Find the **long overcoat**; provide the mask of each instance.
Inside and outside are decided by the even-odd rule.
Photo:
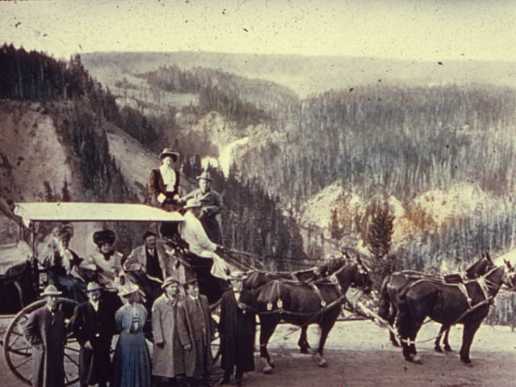
[[[185,375],[189,377],[203,377],[212,365],[211,343],[212,333],[210,310],[208,300],[205,295],[199,295],[202,312],[201,316],[195,313],[195,308],[194,301],[188,296],[183,297],[178,304],[177,312],[178,316],[177,327],[178,337],[183,348],[187,345],[191,345],[191,350],[184,352]],[[199,332],[202,325],[205,329],[205,335],[204,339],[195,335],[195,332]]]
[[[221,337],[221,354],[222,352],[221,367],[225,370],[232,370],[234,365],[243,372],[254,370],[254,351],[256,327],[255,318],[255,313],[249,309],[239,307],[238,303],[235,297],[235,294],[231,288],[223,294],[221,302],[221,313],[220,317],[219,330]],[[242,292],[240,302],[245,304],[248,296],[247,292]]]
[[[152,309],[152,329],[154,341],[154,346],[152,363],[153,367],[152,374],[158,376],[172,378],[185,373],[185,364],[183,350],[177,334],[177,300],[172,300],[163,293],[154,303]],[[161,343],[163,346],[156,345]]]
[[[60,387],[64,386],[64,349],[66,341],[66,333],[65,320],[63,312],[59,310],[51,312],[46,305],[37,309],[30,314],[24,328],[24,334],[27,340],[32,346],[32,360],[33,364],[32,373],[32,385],[35,387]]]
[[[98,383],[107,382],[110,380],[112,373],[110,354],[111,343],[115,332],[115,321],[114,317],[115,309],[106,302],[104,297],[99,302],[99,307],[97,312],[89,301],[79,305],[75,308],[74,315],[72,319],[72,327],[74,334],[80,345],[79,368],[79,374],[81,385],[93,385]],[[85,348],[85,344],[88,340],[93,348],[91,349]]]

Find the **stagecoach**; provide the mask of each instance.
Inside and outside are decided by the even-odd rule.
[[[30,313],[45,303],[39,296],[46,283],[46,269],[38,258],[37,243],[37,225],[43,222],[83,223],[88,222],[142,222],[150,224],[162,222],[180,222],[184,219],[179,212],[169,212],[153,207],[141,204],[89,203],[51,203],[17,203],[11,215],[20,225],[19,239],[18,243],[0,247],[0,289],[9,288],[12,295],[8,297],[2,296],[2,304],[9,305],[11,312],[16,312],[3,337],[3,353],[7,365],[14,375],[25,384],[30,384],[32,370],[31,365],[31,347],[23,337],[22,328]],[[65,349],[65,383],[70,386],[78,381],[78,369],[79,345],[73,337],[69,335]],[[206,287],[213,289],[213,283],[206,260],[190,256],[188,263],[198,276],[201,294]],[[70,318],[77,302],[68,298],[60,297],[60,306]],[[209,295],[213,317],[217,316],[218,299],[224,290],[220,288],[214,300],[213,291]],[[250,265],[238,260],[232,260],[232,264],[240,269],[249,269]],[[214,338],[212,348],[216,359],[218,352],[218,338]],[[25,242],[21,236],[28,233],[30,242]]]

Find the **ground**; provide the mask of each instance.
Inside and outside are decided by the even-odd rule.
[[[243,386],[254,387],[307,387],[311,386],[334,387],[391,386],[445,386],[449,387],[470,386],[514,386],[516,378],[516,332],[512,333],[509,328],[484,325],[479,331],[473,344],[471,356],[474,364],[470,367],[463,365],[460,361],[456,352],[448,354],[438,354],[434,352],[432,340],[418,345],[424,364],[418,365],[405,362],[400,351],[390,345],[385,331],[366,321],[338,322],[330,335],[327,344],[326,357],[329,364],[327,368],[320,368],[312,361],[311,356],[299,354],[296,348],[298,331],[291,334],[291,326],[286,325],[279,328],[271,340],[270,351],[275,362],[275,368],[272,375],[264,375],[258,372],[246,374]],[[21,385],[5,367],[5,362],[0,362],[0,375],[3,387],[13,387]],[[423,341],[433,337],[438,332],[438,325],[431,323],[424,326],[418,338]],[[462,327],[454,327],[450,335],[450,341],[453,348],[458,351],[461,339]],[[310,330],[310,340],[314,342],[315,330]],[[257,359],[257,368],[262,367]]]

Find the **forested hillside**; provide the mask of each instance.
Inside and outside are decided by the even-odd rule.
[[[35,200],[54,201],[65,200],[135,202],[139,196],[133,189],[146,185],[145,181],[134,182],[136,176],[146,175],[151,171],[134,171],[134,177],[128,167],[127,155],[114,153],[109,146],[109,138],[117,143],[115,149],[124,149],[124,138],[116,135],[118,127],[139,141],[140,145],[132,144],[133,150],[140,146],[142,154],[145,150],[142,145],[156,142],[158,130],[178,130],[165,118],[147,117],[138,110],[126,106],[120,108],[109,90],[92,78],[83,66],[79,55],[68,61],[58,61],[43,53],[14,48],[11,44],[0,47],[1,100],[0,121],[3,125],[3,140],[0,149],[2,179],[0,195],[12,201]],[[236,247],[266,257],[272,262],[287,256],[302,256],[301,243],[293,225],[288,226],[275,200],[256,184],[243,183],[231,176],[226,180],[220,172],[212,171],[217,177],[215,186],[225,197],[225,209],[223,213],[224,237],[227,247]],[[172,145],[183,154],[183,166],[187,178],[193,179],[201,171],[200,157],[190,153],[177,142],[155,144],[157,148]],[[119,248],[126,250],[140,242],[141,227],[117,226],[120,236]],[[40,168],[51,168],[54,173],[41,173]],[[116,160],[123,164],[124,176]],[[60,155],[51,159],[45,155]],[[191,183],[184,188],[193,188]],[[156,166],[160,163],[156,155]]]

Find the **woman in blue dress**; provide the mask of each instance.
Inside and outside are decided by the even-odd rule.
[[[151,387],[151,360],[143,331],[144,326],[147,318],[147,312],[141,302],[140,289],[135,285],[130,283],[121,289],[120,295],[127,299],[127,303],[116,312],[115,317],[117,328],[120,334],[114,357],[114,366],[113,387]]]

